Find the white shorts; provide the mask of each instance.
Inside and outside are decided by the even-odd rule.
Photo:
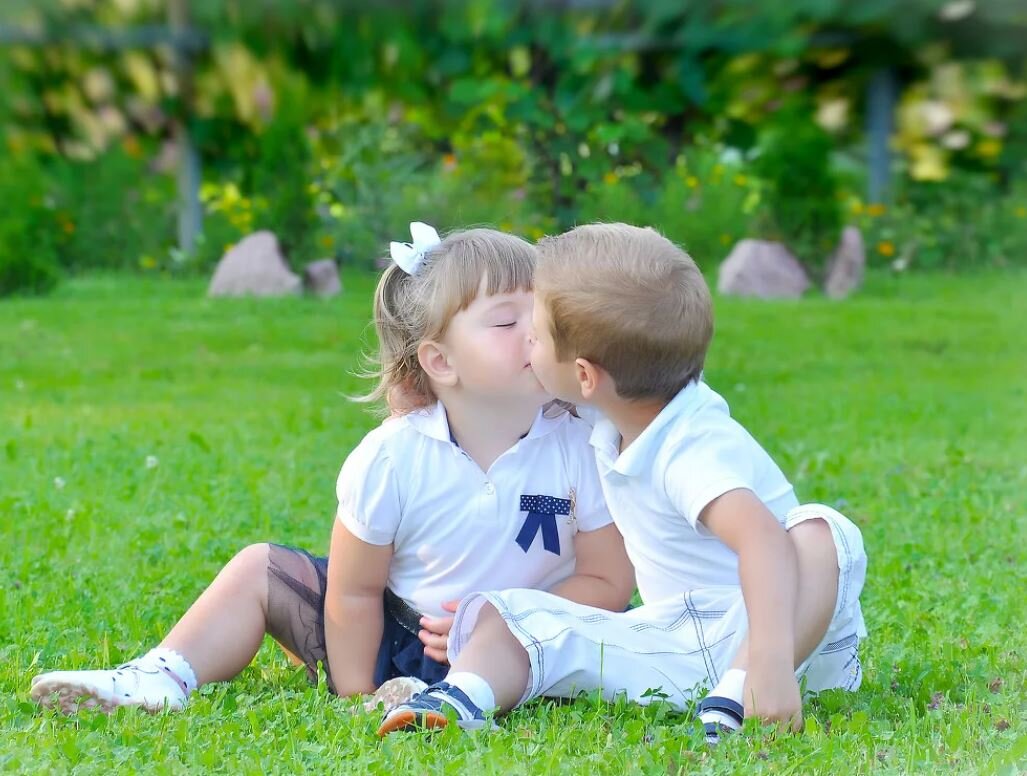
[[[451,663],[467,643],[482,605],[492,603],[529,655],[531,675],[521,703],[538,696],[569,697],[598,689],[607,700],[620,695],[644,704],[660,697],[682,710],[696,695],[715,686],[736,657],[749,625],[740,587],[726,586],[693,590],[676,597],[618,614],[574,603],[542,591],[521,589],[473,594],[462,600],[450,634],[449,655]],[[808,519],[823,519],[830,525],[839,560],[838,597],[833,619],[819,647],[795,672],[804,681],[807,694],[835,688],[856,690],[863,676],[858,656],[858,642],[867,635],[858,601],[866,576],[866,557],[860,532],[852,522],[830,507],[813,504],[797,507],[785,517],[787,530]]]

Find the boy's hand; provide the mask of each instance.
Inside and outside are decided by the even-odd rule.
[[[747,670],[744,691],[744,717],[754,716],[765,722],[775,722],[784,723],[791,730],[797,732],[803,728],[802,705],[799,685],[791,668],[787,661],[754,661],[750,657],[750,664]]]
[[[424,630],[419,632],[418,637],[425,646],[424,655],[444,665],[448,665],[447,649],[448,645],[448,636],[455,617],[433,617],[423,616],[420,621]],[[459,601],[451,601],[442,603],[442,608],[448,612],[455,612],[459,605]]]

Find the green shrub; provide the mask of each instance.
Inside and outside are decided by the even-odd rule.
[[[57,284],[60,274],[58,267],[56,245],[64,222],[58,221],[48,189],[48,182],[43,170],[32,157],[13,158],[0,155],[0,202],[5,203],[0,210],[0,297],[18,293],[41,294],[48,292]]]
[[[78,161],[55,157],[50,164],[55,209],[62,226],[62,238],[59,255],[61,265],[72,270],[95,269],[140,269],[143,257],[164,255],[176,243],[176,182],[172,175],[152,171],[143,153],[114,148],[92,160]]]
[[[833,142],[830,136],[816,124],[810,112],[801,105],[782,108],[760,135],[757,146],[758,154],[752,167],[763,182],[766,207],[761,211],[761,236],[784,242],[807,267],[815,271],[821,267],[838,241],[841,225],[838,181],[832,169],[831,157]]]
[[[579,200],[579,222],[604,221],[621,221],[655,228],[686,249],[700,266],[707,269],[717,266],[737,240],[754,234],[753,220],[761,198],[759,183],[736,155],[718,147],[700,146],[678,157],[675,167],[658,181],[634,173],[634,168],[612,170],[601,180],[590,185]]]
[[[861,227],[866,238],[869,262],[873,265],[889,266],[900,272],[908,269],[955,270],[1027,265],[1027,185],[1020,184],[1009,192],[1003,192],[988,175],[959,173],[943,183],[908,184],[899,190],[895,203],[888,206],[874,203],[867,205],[854,195],[849,198],[850,218]]]

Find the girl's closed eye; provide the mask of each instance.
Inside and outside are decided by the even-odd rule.
[[[511,328],[515,326],[517,322],[510,322],[508,323],[495,324],[494,327],[499,328]]]

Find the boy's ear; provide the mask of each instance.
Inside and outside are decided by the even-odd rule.
[[[584,358],[577,358],[575,362],[576,373],[582,398],[585,402],[593,400],[601,385],[609,376],[602,368]]]
[[[441,344],[431,341],[423,341],[419,346],[417,352],[419,364],[431,380],[440,385],[451,387],[457,383],[457,373],[450,363],[445,348]]]

